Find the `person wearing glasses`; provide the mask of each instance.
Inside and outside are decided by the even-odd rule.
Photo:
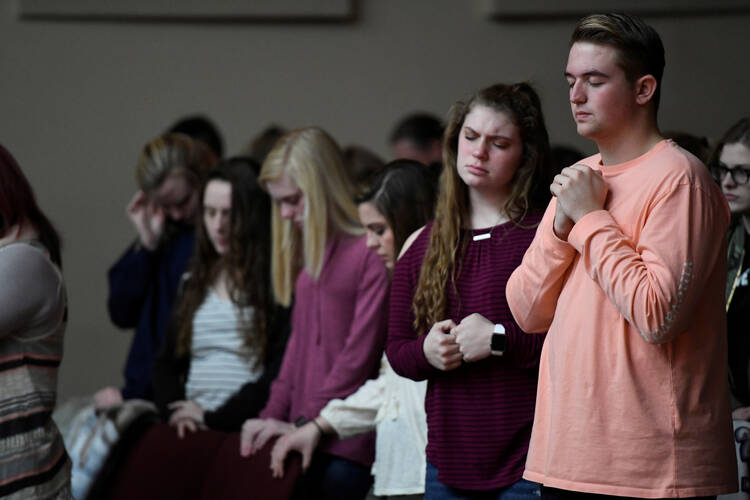
[[[745,117],[734,124],[724,135],[716,147],[709,162],[713,176],[720,185],[729,206],[733,221],[730,231],[727,261],[728,272],[726,290],[726,299],[730,389],[732,408],[732,417],[737,420],[750,420],[750,338],[747,334],[747,325],[750,320],[750,288],[747,253],[750,239],[747,235],[750,230],[750,150],[750,117]]]

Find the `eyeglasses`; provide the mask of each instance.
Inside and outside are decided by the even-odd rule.
[[[721,183],[726,176],[727,173],[729,173],[734,183],[739,185],[743,184],[747,184],[750,179],[750,169],[740,167],[728,168],[724,165],[718,164],[711,169],[712,175],[717,182]]]

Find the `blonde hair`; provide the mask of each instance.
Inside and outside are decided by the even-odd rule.
[[[268,182],[278,180],[285,174],[297,185],[304,195],[304,219],[302,232],[289,220],[282,218],[278,203],[274,203],[272,211],[272,283],[276,300],[283,305],[290,305],[295,282],[300,270],[300,251],[305,270],[316,280],[320,275],[327,241],[335,232],[357,235],[363,234],[354,200],[354,188],[347,174],[341,150],[333,139],[322,129],[315,127],[308,127],[294,130],[281,137],[267,156],[258,179],[264,187]]]
[[[135,175],[138,186],[145,191],[151,191],[158,188],[167,177],[175,173],[187,173],[186,177],[196,188],[200,187],[207,174],[217,162],[217,158],[208,147],[184,134],[174,133],[159,136],[145,144],[137,163]]]

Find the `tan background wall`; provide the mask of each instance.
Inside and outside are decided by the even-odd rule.
[[[106,270],[134,236],[123,209],[135,188],[132,169],[141,145],[183,114],[201,111],[213,117],[224,133],[229,154],[239,151],[249,138],[271,121],[290,127],[317,123],[328,130],[343,144],[356,142],[386,155],[387,132],[402,114],[421,109],[444,115],[452,102],[474,89],[496,81],[533,80],[541,94],[553,142],[571,143],[591,152],[593,146],[577,137],[570,117],[563,71],[574,17],[506,22],[487,19],[478,0],[360,0],[354,21],[346,23],[183,23],[19,20],[17,2],[0,0],[0,141],[14,153],[34,185],[43,208],[57,224],[65,239],[64,259],[71,309],[65,357],[61,374],[61,398],[87,393],[106,383],[120,384],[125,355],[132,334],[114,329],[106,314]],[[661,33],[668,53],[661,114],[661,126],[716,137],[740,116],[749,114],[750,67],[747,54],[748,13],[739,14],[646,17]]]

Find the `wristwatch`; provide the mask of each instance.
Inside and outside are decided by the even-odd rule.
[[[325,436],[325,432],[324,432],[322,427],[318,423],[315,418],[309,420],[302,415],[295,420],[293,424],[295,428],[300,428],[308,423],[312,423],[316,427],[319,432],[321,437]]]
[[[505,329],[502,324],[495,324],[493,332],[491,339],[491,354],[497,356],[502,356],[507,348],[507,337]]]

